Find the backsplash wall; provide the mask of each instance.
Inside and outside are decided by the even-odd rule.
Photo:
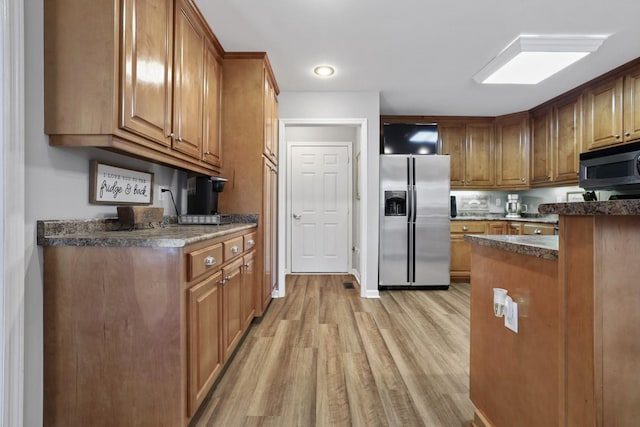
[[[584,190],[576,186],[565,187],[544,188],[514,191],[477,191],[457,190],[451,191],[451,195],[456,196],[457,202],[457,207],[459,214],[504,214],[506,199],[508,194],[519,194],[522,203],[527,205],[527,214],[538,214],[538,205],[546,203],[567,202],[567,193],[583,193]]]

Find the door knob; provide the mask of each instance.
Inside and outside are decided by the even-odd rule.
[[[295,214],[294,212],[293,217],[293,218],[297,220],[301,219],[302,215],[300,214]]]

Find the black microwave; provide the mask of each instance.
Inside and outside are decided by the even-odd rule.
[[[640,140],[639,142],[631,143],[580,154],[579,187],[590,190],[631,190],[640,189]]]

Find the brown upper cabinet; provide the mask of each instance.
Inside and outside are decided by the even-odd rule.
[[[189,7],[185,0],[177,0],[176,5],[175,23],[174,74],[174,93],[173,126],[172,140],[174,149],[195,158],[199,158],[202,154],[204,76],[204,50],[205,44],[204,35],[194,10]]]
[[[552,180],[554,183],[567,185],[577,185],[578,181],[579,163],[579,155],[581,151],[582,143],[582,122],[583,100],[583,96],[579,96],[562,100],[555,103],[552,108],[552,163],[553,167]]]
[[[497,117],[495,122],[496,132],[496,186],[509,188],[528,187],[529,183],[529,116],[528,112],[524,112],[503,116]]]
[[[493,119],[480,119],[454,120],[448,119],[437,121],[440,141],[440,153],[451,155],[451,168],[450,177],[452,189],[471,188],[484,188],[491,187],[495,184],[494,141]]]
[[[265,127],[264,132],[264,154],[275,164],[277,164],[278,154],[278,108],[276,92],[274,88],[274,84],[267,70],[264,71],[264,123]]]
[[[129,0],[98,2],[75,0],[47,0],[45,4],[44,18],[45,56],[45,131],[50,137],[50,144],[56,146],[90,146],[110,149],[172,166],[207,174],[220,171],[219,132],[219,93],[210,98],[207,91],[215,79],[219,86],[221,66],[211,67],[211,59],[221,62],[224,51],[191,0]],[[212,151],[214,160],[208,157]]]
[[[205,54],[204,96],[203,129],[203,160],[214,167],[219,168],[222,166],[221,127],[221,122],[222,70],[222,66],[215,48],[211,43],[207,43]]]
[[[595,84],[586,90],[585,97],[585,135],[586,149],[590,150],[629,142],[640,138],[640,67],[635,67],[623,74]]]
[[[531,150],[530,159],[531,163],[530,170],[530,181],[531,185],[545,184],[551,182],[552,174],[552,166],[551,157],[552,145],[551,141],[552,133],[552,112],[550,107],[533,112],[531,116]]]
[[[583,96],[571,96],[560,99],[549,105],[533,111],[531,115],[531,185],[535,187],[553,185],[576,185],[578,181],[579,155],[581,150],[582,132],[582,114]]]

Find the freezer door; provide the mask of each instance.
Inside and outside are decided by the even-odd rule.
[[[379,286],[407,286],[409,245],[408,236],[408,217],[411,213],[409,208],[412,204],[410,198],[411,194],[408,190],[408,156],[388,155],[382,155],[380,162],[380,243],[379,266]],[[401,200],[404,194],[406,202],[405,212],[397,205],[384,206],[392,201]]]
[[[415,191],[413,197],[415,216],[415,243],[413,256],[415,260],[415,286],[448,286],[450,281],[450,156],[431,155],[433,156],[415,156],[414,183]]]

